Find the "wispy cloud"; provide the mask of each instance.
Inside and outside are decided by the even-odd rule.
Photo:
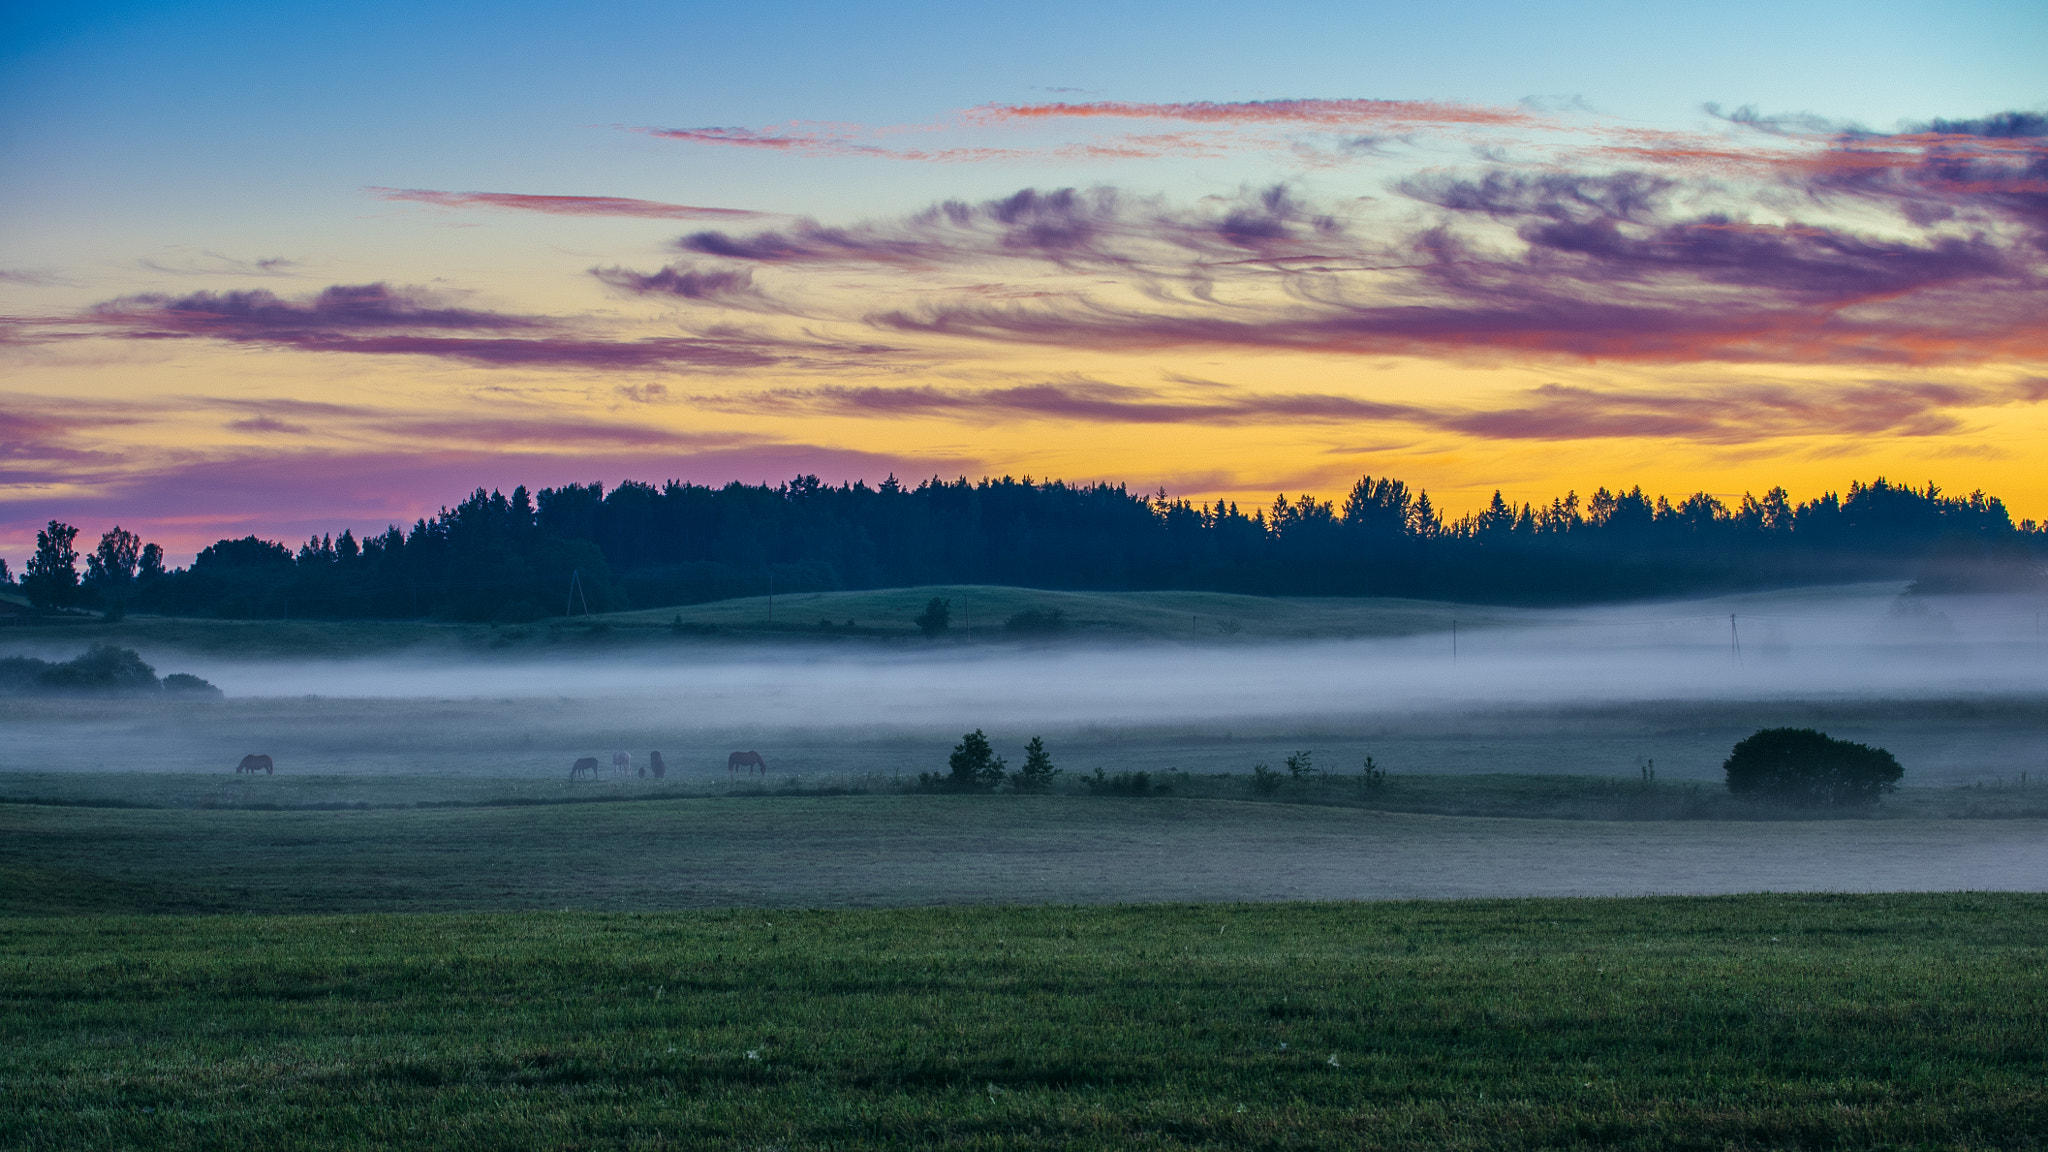
[[[1025,192],[981,203],[945,202],[902,217],[842,226],[809,221],[754,232],[694,231],[677,242],[701,262],[671,270],[675,297],[764,310],[761,286],[718,277],[720,265],[869,272],[858,320],[901,336],[1131,352],[1215,348],[1470,358],[1538,355],[1600,360],[1914,364],[2048,358],[2048,139],[2030,135],[2039,119],[2015,115],[1880,138],[1839,134],[1817,153],[1758,167],[1747,184],[1659,165],[1618,169],[1488,166],[1476,172],[1426,171],[1395,182],[1394,191],[1431,214],[1418,223],[1377,220],[1303,201],[1286,186],[1186,208],[1108,188]],[[662,276],[613,270],[607,282],[651,294]],[[999,267],[1010,290],[992,300],[984,280]]]
[[[567,318],[542,317],[462,307],[434,293],[377,283],[332,286],[307,297],[285,298],[264,290],[195,293],[180,297],[146,294],[107,301],[74,322],[94,326],[103,334],[131,340],[210,339],[231,343],[288,347],[305,352],[432,357],[483,366],[571,369],[595,371],[791,368],[842,368],[889,357],[899,350],[882,344],[784,338],[727,328],[676,336],[614,336]]]
[[[481,208],[572,216],[599,216],[662,219],[738,219],[770,214],[747,209],[696,206],[609,196],[544,195],[512,193],[468,192],[367,187],[362,190],[388,201],[409,201],[450,208]]]
[[[1089,424],[1165,424],[1209,426],[1393,424],[1490,440],[1670,439],[1719,444],[1741,444],[1822,435],[1936,436],[1956,432],[1969,410],[2048,399],[2048,380],[2029,379],[1997,386],[1881,381],[1816,387],[1775,384],[1686,389],[1598,389],[1547,383],[1488,407],[1438,406],[1379,401],[1341,394],[1252,392],[1209,385],[1194,392],[1075,380],[986,388],[924,386],[781,389],[747,395],[693,397],[702,406],[748,411],[792,411],[883,419],[924,416],[975,422],[1023,418]]]

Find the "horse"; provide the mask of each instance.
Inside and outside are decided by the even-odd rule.
[[[652,776],[657,779],[662,779],[665,775],[666,768],[659,751],[650,751],[645,771],[651,771]]]
[[[758,752],[752,751],[737,751],[730,754],[728,761],[729,772],[736,772],[742,767],[747,767],[750,774],[756,769],[765,775],[767,768],[765,762]]]
[[[632,767],[632,758],[629,752],[619,751],[614,754],[612,761],[614,775],[622,777],[630,774]]]
[[[597,780],[600,766],[598,758],[585,756],[576,760],[572,766],[570,777],[572,781],[578,778],[587,771],[591,779]]]
[[[270,755],[251,754],[245,756],[238,765],[235,770],[238,775],[244,772],[251,774],[261,773],[268,774],[274,774],[274,763]]]

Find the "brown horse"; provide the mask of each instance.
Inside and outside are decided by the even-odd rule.
[[[578,778],[586,771],[594,781],[598,778],[600,765],[597,758],[585,756],[576,760],[572,766],[570,777],[572,781]]]
[[[756,751],[734,751],[728,758],[728,772],[736,772],[742,767],[748,768],[750,774],[757,770],[765,775],[767,767],[762,757]]]
[[[271,756],[267,755],[251,754],[245,756],[238,765],[235,770],[238,775],[245,772],[252,774],[260,772],[264,774],[274,774],[274,763]]]
[[[660,752],[651,750],[645,770],[650,772],[655,779],[662,779],[665,775],[666,768]]]

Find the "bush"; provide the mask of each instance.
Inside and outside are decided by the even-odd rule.
[[[984,733],[978,729],[964,737],[949,756],[950,773],[946,775],[919,773],[920,789],[930,791],[991,791],[1000,786],[1005,777],[1005,762],[994,753]]]
[[[1065,627],[1064,611],[1060,609],[1033,609],[1021,610],[1007,618],[1004,625],[1005,631],[1021,634],[1047,634],[1059,632]]]
[[[93,644],[86,652],[70,661],[50,666],[40,672],[36,679],[41,687],[62,691],[155,692],[160,685],[153,669],[134,650],[103,644]]]
[[[926,637],[935,637],[945,632],[950,627],[950,601],[933,596],[919,616],[913,618],[913,622]]]
[[[1886,792],[1894,791],[1904,771],[1892,754],[1880,748],[1834,739],[1814,729],[1777,728],[1761,730],[1736,744],[1724,765],[1727,787],[1732,794],[1751,794],[1798,806],[1833,806],[1874,803]]]
[[[1026,747],[1026,759],[1018,773],[1011,777],[1012,788],[1020,792],[1044,792],[1049,790],[1053,778],[1060,774],[1045,749],[1041,738],[1035,735]]]
[[[1371,791],[1376,791],[1385,786],[1387,773],[1385,769],[1378,766],[1373,756],[1369,755],[1364,758],[1362,769],[1362,784],[1365,789]]]
[[[224,698],[223,691],[209,682],[195,675],[183,673],[171,673],[162,679],[162,688],[166,693],[205,698]]]
[[[1253,767],[1253,775],[1250,783],[1254,792],[1263,795],[1270,795],[1279,789],[1284,779],[1279,773],[1275,772],[1262,763],[1256,763]]]
[[[1293,778],[1299,780],[1308,778],[1313,773],[1312,756],[1311,752],[1306,750],[1297,752],[1284,759],[1289,775]]]
[[[1165,783],[1155,784],[1150,773],[1142,771],[1124,771],[1111,776],[1098,767],[1092,776],[1081,776],[1081,780],[1093,795],[1124,795],[1129,796],[1162,795],[1170,793],[1172,785]]]

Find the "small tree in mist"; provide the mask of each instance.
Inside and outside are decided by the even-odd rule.
[[[1893,755],[1884,749],[1832,738],[1816,730],[1788,728],[1762,729],[1736,744],[1723,766],[1730,793],[1755,795],[1798,806],[1835,806],[1875,803],[1883,794],[1894,791],[1904,771]]]
[[[929,600],[922,613],[912,619],[922,634],[927,637],[935,637],[947,631],[950,625],[950,601],[936,597]]]
[[[1011,780],[1013,788],[1020,792],[1045,792],[1050,789],[1052,781],[1060,772],[1045,749],[1041,738],[1035,735],[1027,745],[1025,762]]]
[[[1313,775],[1312,755],[1311,751],[1303,750],[1294,753],[1286,758],[1284,762],[1290,776],[1297,780],[1306,779]]]
[[[919,773],[920,788],[924,790],[957,791],[991,791],[1000,786],[1005,778],[1005,761],[995,754],[984,733],[978,729],[965,735],[949,756],[949,774]]]

